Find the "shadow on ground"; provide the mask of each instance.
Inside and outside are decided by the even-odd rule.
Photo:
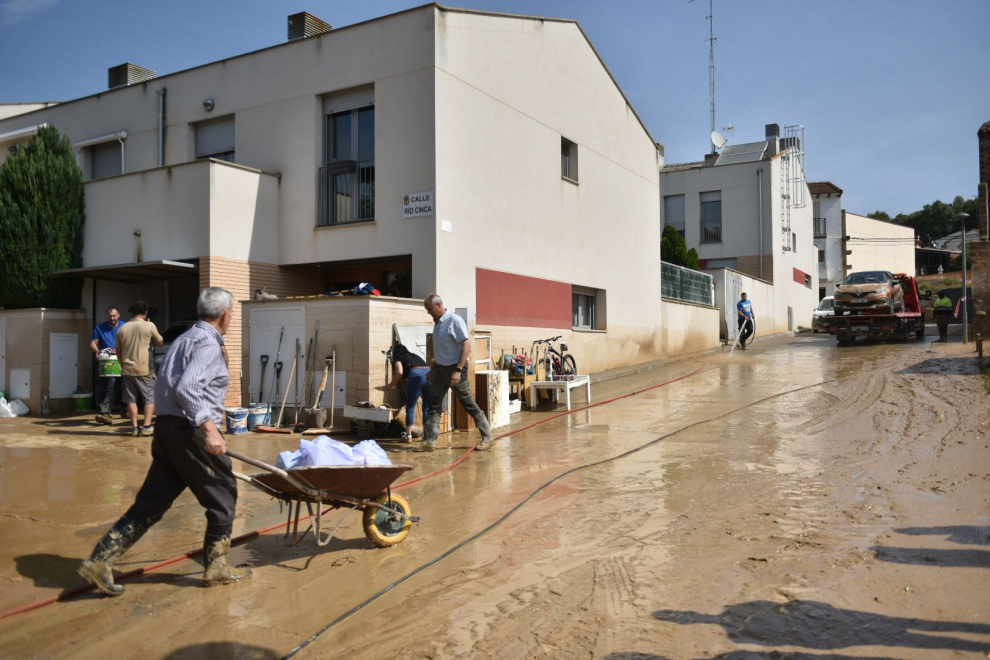
[[[878,560],[893,563],[915,565],[925,565],[941,567],[972,568],[990,568],[990,551],[964,549],[946,549],[906,548],[882,546],[870,547]]]
[[[164,656],[164,660],[197,660],[201,659],[220,660],[274,660],[282,656],[272,649],[248,644],[243,644],[232,642],[210,642],[187,646],[176,650]]]
[[[943,536],[947,540],[958,544],[975,545],[990,545],[990,527],[976,526],[964,526],[918,527],[900,528],[893,530],[901,534],[913,536]]]
[[[958,633],[990,635],[990,624],[952,622],[887,616],[874,613],[837,608],[829,604],[816,601],[797,600],[788,602],[753,601],[726,606],[721,613],[713,615],[690,611],[662,610],[652,613],[659,620],[682,625],[699,624],[720,624],[731,641],[742,644],[756,644],[769,647],[792,646],[818,650],[833,650],[856,646],[878,646],[990,653],[990,641],[976,641],[950,636],[945,633]],[[779,657],[793,657],[782,653]]]

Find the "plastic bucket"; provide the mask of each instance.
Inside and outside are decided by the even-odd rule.
[[[239,407],[237,408],[229,408],[225,409],[226,419],[226,429],[228,434],[239,434],[248,432],[248,409]]]
[[[119,361],[116,356],[109,356],[107,357],[102,357],[98,360],[99,364],[99,373],[100,377],[121,377],[121,366]]]
[[[93,406],[93,402],[92,393],[79,393],[77,394],[72,394],[71,397],[73,401],[73,410],[76,412],[86,412],[92,410]]]
[[[258,425],[265,425],[270,424],[269,411],[269,405],[262,403],[252,403],[247,416],[247,430],[254,431]]]

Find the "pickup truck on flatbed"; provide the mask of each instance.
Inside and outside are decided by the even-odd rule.
[[[913,277],[903,274],[894,274],[894,281],[903,289],[903,304],[901,310],[895,313],[879,310],[850,310],[828,318],[827,327],[829,334],[835,336],[840,344],[853,343],[857,337],[909,339],[913,335],[918,338],[922,338],[925,332],[924,317],[916,281]]]

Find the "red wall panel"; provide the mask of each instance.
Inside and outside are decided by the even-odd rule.
[[[572,317],[571,284],[484,269],[476,267],[476,284],[477,324],[571,329]]]
[[[793,268],[793,278],[795,282],[806,286],[806,273],[796,268]]]

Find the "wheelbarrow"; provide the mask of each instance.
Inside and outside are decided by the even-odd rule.
[[[301,503],[305,503],[309,513],[316,544],[321,547],[328,544],[349,513],[360,509],[363,513],[363,526],[366,537],[378,548],[389,547],[402,542],[408,534],[413,522],[419,522],[419,518],[412,515],[408,502],[402,497],[391,493],[391,484],[414,466],[406,464],[374,466],[312,466],[284,470],[228,449],[226,453],[233,458],[267,471],[263,473],[248,475],[235,472],[234,476],[288,505],[289,512],[286,531],[287,545],[294,546],[299,542],[298,529]],[[323,512],[328,504],[331,510],[348,509],[327,537],[323,535]],[[289,526],[293,531],[289,539]]]

